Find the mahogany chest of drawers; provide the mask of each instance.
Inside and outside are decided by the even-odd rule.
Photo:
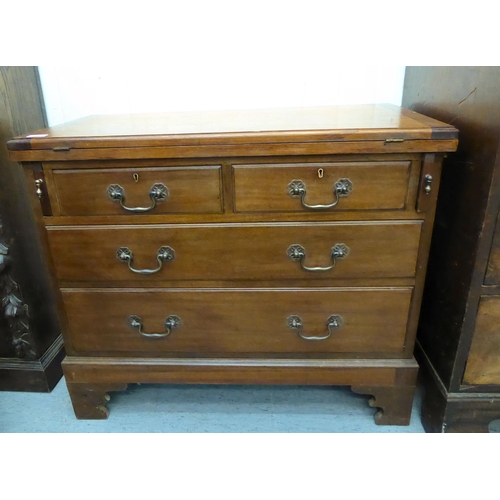
[[[417,370],[413,351],[443,154],[457,148],[457,130],[446,124],[389,104],[363,106],[281,109],[262,111],[183,113],[91,117],[28,134],[9,142],[10,156],[25,167],[48,264],[54,279],[67,354],[63,369],[77,418],[107,418],[107,393],[123,389],[130,383],[322,384],[351,386],[355,392],[372,395],[378,424],[409,424]]]

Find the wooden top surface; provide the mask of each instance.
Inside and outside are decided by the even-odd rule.
[[[367,105],[256,110],[228,111],[181,112],[153,114],[91,116],[63,124],[32,132],[9,141],[8,148],[13,151],[40,150],[67,147],[74,149],[126,147],[194,146],[212,144],[227,145],[231,144],[336,141],[370,141],[391,139],[438,140],[452,140],[458,138],[458,131],[453,127],[420,114],[389,104]]]

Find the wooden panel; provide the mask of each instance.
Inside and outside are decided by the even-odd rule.
[[[53,326],[53,313],[50,309],[50,304],[35,304],[36,296],[33,285],[45,287],[47,279],[40,270],[41,266],[38,249],[34,240],[34,223],[32,213],[25,207],[30,203],[23,172],[17,165],[9,161],[8,154],[5,144],[13,135],[25,133],[31,129],[44,126],[45,119],[36,67],[22,67],[0,66],[0,243],[1,247],[0,282],[0,358],[11,358],[26,356],[27,352],[36,352],[40,356],[52,341],[54,332],[42,329],[36,324],[38,316],[42,316],[41,321],[45,320]],[[7,317],[5,308],[10,304],[9,297],[13,290],[21,294],[24,304],[29,303],[29,314],[20,312],[22,320],[29,323],[26,333]],[[17,338],[24,333],[23,343]],[[33,259],[27,258],[32,251]]]
[[[352,192],[347,196],[340,197],[337,205],[329,210],[335,212],[349,210],[403,209],[406,201],[409,179],[410,162],[361,162],[251,165],[234,165],[235,198],[236,212],[265,212],[314,211],[303,206],[300,199],[291,197],[288,193],[288,184],[294,180],[300,180],[305,184],[306,190],[305,203],[310,205],[331,203],[335,200],[334,191],[335,183],[341,179],[348,179],[352,184]]]
[[[491,421],[500,417],[500,394],[492,392],[477,392],[478,386],[469,386],[473,393],[455,392],[449,392],[444,389],[441,381],[430,363],[428,358],[417,343],[416,357],[420,367],[419,377],[425,389],[425,397],[422,403],[422,423],[426,432],[452,433],[459,432],[489,432],[488,426]],[[498,385],[494,390],[491,385],[482,387],[491,387],[493,391],[497,391]]]
[[[69,331],[74,349],[81,353],[130,352],[157,355],[164,353],[201,353],[206,356],[212,353],[281,353],[390,352],[401,352],[404,344],[408,311],[412,288],[400,289],[281,289],[233,290],[223,289],[211,290],[195,289],[110,291],[65,289],[63,294],[69,325]],[[342,316],[343,323],[327,340],[303,340],[295,330],[288,328],[286,322],[288,315],[298,315],[303,320],[303,336],[327,336],[327,319],[333,314]],[[181,326],[165,338],[146,338],[128,324],[128,317],[135,314],[142,319],[144,332],[161,333],[165,331],[165,320],[170,314],[181,317]]]
[[[200,225],[112,226],[48,227],[48,237],[58,278],[67,281],[103,281],[146,280],[153,281],[202,279],[206,280],[283,279],[305,279],[310,280],[330,278],[414,277],[421,226],[421,221],[389,222],[328,223],[224,224]],[[298,244],[304,247],[306,254],[305,265],[311,267],[326,267],[331,265],[332,246],[343,243],[350,248],[350,254],[331,270],[323,272],[312,272],[301,269],[300,263],[289,258],[286,252],[290,246]],[[159,272],[147,275],[132,273],[126,263],[118,260],[116,252],[119,247],[127,247],[133,252],[133,266],[137,269],[155,269],[157,252],[161,246],[169,246],[175,250],[175,259],[165,263]]]
[[[406,140],[402,142],[388,142],[384,140],[344,141],[294,142],[286,143],[274,142],[257,145],[243,142],[235,144],[218,144],[198,145],[199,141],[194,141],[193,144],[183,145],[148,147],[132,146],[125,142],[123,147],[97,147],[93,149],[68,149],[54,150],[50,149],[9,151],[9,156],[12,161],[24,162],[41,161],[66,161],[111,159],[118,160],[128,159],[133,160],[179,158],[203,158],[274,156],[302,155],[359,154],[390,154],[456,151],[458,142],[455,138],[445,140]]]
[[[270,143],[298,141],[303,142],[326,141],[371,140],[393,138],[431,139],[444,134],[445,138],[457,138],[457,132],[453,127],[410,111],[403,111],[397,106],[385,104],[256,110],[215,111],[179,113],[164,113],[108,116],[92,116],[37,131],[9,143],[10,149],[41,149],[61,146],[83,148],[104,147],[145,146],[199,144]]]
[[[301,222],[342,221],[351,222],[354,218],[352,212],[341,212],[319,211],[317,212],[301,212],[299,216],[295,212],[275,213],[270,217],[268,213],[237,213],[227,212],[220,214],[209,214],[197,215],[195,221],[192,214],[171,214],[167,217],[163,215],[144,215],[139,218],[143,224],[164,224],[167,220],[169,224],[186,224],[193,221],[197,223],[247,223],[268,222],[271,218],[273,222],[298,222],[299,217]],[[46,226],[59,226],[114,225],[117,221],[115,216],[53,216],[43,218]],[[404,211],[397,214],[393,211],[375,211],[357,211],[355,221],[407,220],[424,220],[424,215],[411,211]],[[120,216],[119,223],[126,225],[133,225],[139,217],[133,214]]]
[[[406,73],[403,105],[439,120],[451,122],[460,130],[460,144],[456,153],[450,154],[444,161],[424,297],[420,319],[418,338],[443,384],[451,392],[459,392],[464,373],[476,319],[476,313],[480,296],[500,198],[500,157],[499,153],[500,97],[500,67],[408,67]]]
[[[430,154],[426,154],[422,163],[422,167],[420,177],[416,207],[417,212],[424,212],[434,210],[439,190],[442,165],[443,155]]]
[[[131,215],[128,211],[121,207],[119,202],[113,201],[108,197],[107,190],[110,185],[117,184],[123,188],[125,193],[124,205],[131,207],[147,207],[151,205],[150,190],[155,183],[162,183],[168,188],[168,199],[157,203],[154,209],[145,213],[150,214],[185,213],[221,213],[220,166],[203,166],[180,168],[171,167],[165,168],[137,168],[54,170],[55,193],[60,207],[60,215]],[[133,177],[137,173],[137,182]]]
[[[0,274],[0,390],[23,391],[51,390],[62,374],[60,363],[63,354],[61,342],[57,343],[54,353],[52,347],[61,333],[53,303],[50,282],[38,239],[34,217],[30,209],[30,197],[36,189],[32,171],[30,181],[27,185],[23,169],[18,165],[10,162],[5,144],[12,137],[46,125],[44,107],[36,66],[0,66],[0,241],[3,255]]]
[[[487,266],[485,279],[484,283],[487,285],[500,285],[500,234],[499,217],[497,217],[495,229],[492,243]]]
[[[70,356],[63,361],[63,369],[67,382],[76,384],[109,383],[193,383],[203,384],[226,383],[259,384],[291,384],[338,385],[367,384],[392,387],[403,384],[398,380],[405,381],[415,376],[419,366],[414,359],[402,360],[368,360],[364,359],[336,360],[317,360],[217,359],[134,359],[119,357],[76,357]]]
[[[464,384],[500,384],[500,296],[481,297],[478,311],[475,330],[464,377]]]

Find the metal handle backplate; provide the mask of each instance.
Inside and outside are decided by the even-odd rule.
[[[108,185],[107,192],[108,196],[112,201],[117,202],[127,211],[139,213],[151,211],[155,208],[157,202],[165,201],[169,195],[168,187],[161,183],[156,183],[151,187],[149,195],[152,203],[149,207],[128,207],[124,205],[125,199],[125,191],[123,187],[117,184]]]
[[[343,243],[336,243],[331,250],[332,265],[325,267],[310,267],[305,265],[304,263],[306,256],[306,250],[299,244],[290,245],[287,250],[287,254],[290,259],[299,262],[302,268],[307,271],[317,272],[326,271],[333,269],[337,261],[347,258],[350,252],[350,248]]]
[[[292,180],[288,185],[287,189],[288,195],[294,198],[300,198],[302,205],[306,208],[316,210],[322,210],[331,208],[337,205],[341,197],[347,197],[353,192],[353,184],[348,178],[343,178],[336,181],[333,188],[334,200],[332,203],[325,205],[320,204],[314,205],[307,204],[305,200],[306,194],[306,184],[301,180]]]
[[[128,318],[128,322],[130,326],[138,330],[140,334],[146,337],[151,338],[162,338],[166,337],[170,334],[172,329],[179,328],[181,324],[181,320],[178,316],[174,315],[168,316],[165,322],[165,327],[166,331],[162,333],[147,333],[142,331],[143,324],[142,319],[136,315],[132,315]]]
[[[340,328],[343,324],[343,318],[339,315],[331,315],[327,320],[327,324],[326,324],[328,332],[327,336],[307,336],[303,335],[302,330],[303,326],[303,322],[300,316],[292,315],[287,318],[286,322],[288,327],[297,331],[298,334],[302,339],[314,341],[319,340],[325,340],[329,338],[332,334],[334,330]]]
[[[120,261],[125,262],[128,264],[129,269],[135,273],[142,274],[152,274],[158,272],[162,267],[163,262],[170,261],[175,258],[175,253],[174,249],[168,246],[163,246],[158,249],[157,255],[157,260],[159,264],[157,268],[152,270],[146,269],[138,270],[140,269],[134,269],[131,264],[133,260],[133,254],[131,250],[127,247],[119,247],[116,252],[117,257]]]

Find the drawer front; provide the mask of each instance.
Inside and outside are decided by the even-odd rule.
[[[325,210],[338,211],[361,210],[404,210],[407,196],[411,161],[389,161],[387,162],[353,162],[297,164],[233,165],[235,189],[235,208],[237,212],[263,212],[324,211],[325,208],[313,207],[319,205],[335,205]]]
[[[476,322],[475,330],[471,347],[464,377],[464,383],[473,385],[486,384],[500,385],[500,296],[483,296],[480,301]]]
[[[185,213],[222,213],[221,192],[221,166],[203,166],[201,167],[138,168],[90,169],[68,169],[54,170],[53,175],[56,199],[51,199],[59,209],[60,215],[129,215],[134,212],[152,214]],[[141,211],[137,208],[150,209]]]
[[[213,353],[333,353],[353,352],[390,353],[402,351],[406,333],[406,325],[412,290],[408,288],[390,289],[299,289],[215,290],[188,289],[118,291],[63,289],[63,297],[69,324],[69,336],[74,349],[81,353],[129,352],[157,355],[163,353],[182,353],[200,356]],[[302,329],[290,320],[290,316],[301,319]],[[147,335],[171,333],[163,337],[146,337],[141,332]],[[167,321],[174,327],[165,328]],[[323,340],[313,340],[309,337],[319,337]]]
[[[112,281],[147,280],[151,282],[166,280],[236,280],[313,279],[388,277],[414,277],[421,227],[421,221],[344,223],[334,222],[296,224],[288,223],[260,224],[241,224],[118,226],[48,227],[48,237],[58,278],[64,281],[92,281],[101,282]],[[134,272],[129,267],[136,270],[160,270],[147,274]],[[322,268],[314,272],[304,268]]]

